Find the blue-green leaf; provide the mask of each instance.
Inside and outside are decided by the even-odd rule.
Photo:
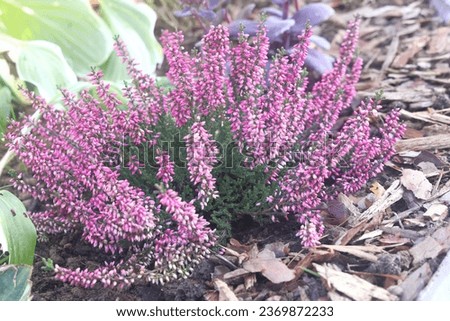
[[[7,126],[8,121],[13,109],[12,104],[12,95],[10,90],[7,86],[4,86],[0,87],[0,138],[2,138],[5,130]]]
[[[27,265],[22,265],[18,266],[12,265],[7,265],[3,266],[0,266],[0,301],[26,301],[31,300],[31,289],[32,283],[30,279],[32,272],[32,267]]]
[[[148,5],[141,3],[136,4],[128,0],[100,0],[101,15],[105,20],[114,34],[119,36],[126,46],[131,57],[138,63],[140,69],[149,74],[153,74],[156,68],[157,64],[161,64],[163,59],[162,47],[158,42],[154,35],[154,28],[157,17],[155,12]],[[125,68],[118,57],[113,53],[102,67],[105,74],[105,78],[113,81],[117,81],[129,78],[126,73]]]
[[[37,236],[35,228],[31,220],[26,215],[26,210],[23,204],[16,196],[5,190],[0,190],[0,244],[2,244],[2,249],[9,252],[9,264],[23,264],[32,265],[33,263]]]
[[[49,101],[59,92],[58,87],[66,87],[77,82],[77,78],[74,72],[68,64],[65,59],[60,48],[49,41],[32,41],[24,42],[20,50],[19,56],[16,65],[18,74],[21,79],[35,85],[38,89],[40,95],[48,101]]]
[[[4,0],[0,0],[0,31],[20,40],[46,40],[54,43],[61,47],[63,53],[69,63],[78,75],[84,75],[90,71],[90,67],[100,65],[106,61],[112,51],[112,35],[107,26],[97,14],[92,9],[88,0]]]

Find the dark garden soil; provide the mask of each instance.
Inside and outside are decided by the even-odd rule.
[[[298,227],[295,222],[285,221],[261,224],[249,217],[244,217],[233,225],[233,237],[220,253],[216,253],[197,267],[190,278],[163,285],[135,285],[126,290],[92,289],[80,289],[57,281],[46,268],[42,258],[50,258],[57,264],[67,267],[94,267],[103,261],[98,252],[80,241],[80,237],[53,237],[47,243],[38,243],[33,278],[33,300],[232,300],[390,300],[414,300],[431,277],[450,247],[450,228],[447,217],[450,200],[450,27],[439,22],[428,1],[395,0],[378,1],[326,0],[338,13],[317,31],[332,42],[331,54],[336,54],[347,21],[357,14],[362,17],[360,51],[365,63],[362,77],[358,87],[360,97],[371,96],[379,89],[383,89],[384,97],[383,105],[386,109],[399,106],[408,129],[404,139],[397,146],[397,153],[381,175],[357,195],[342,196],[341,202],[346,206],[344,219],[337,226],[332,217],[325,217],[327,225],[323,246],[308,250],[300,247],[296,233]],[[246,261],[259,258],[263,249],[272,253],[283,266],[276,266],[278,274],[295,273],[293,280],[279,283],[273,282],[273,276],[260,272],[251,273],[243,267]],[[158,15],[164,17],[159,26],[184,29],[189,44],[194,45],[201,35],[192,25],[174,18],[166,11]],[[433,188],[425,198],[417,196],[423,192],[418,183],[426,181]],[[356,289],[352,284],[360,284],[362,279],[365,283]],[[28,200],[27,206],[33,206],[32,200]],[[332,279],[332,274],[340,277]]]

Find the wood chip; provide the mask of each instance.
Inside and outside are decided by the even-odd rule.
[[[431,205],[423,215],[424,217],[428,218],[433,221],[436,221],[443,220],[447,217],[448,213],[448,209],[447,205],[439,203],[436,203]]]
[[[442,54],[448,52],[450,48],[448,47],[449,45],[449,41],[450,27],[441,27],[434,30],[433,30],[429,44],[429,46],[427,52],[430,55]]]
[[[335,291],[330,291],[329,290],[328,295],[331,301],[352,301],[349,298]]]
[[[252,273],[242,268],[239,268],[235,270],[224,274],[222,278],[226,281],[242,277],[243,277],[248,275]]]
[[[368,239],[372,239],[376,237],[381,236],[383,233],[383,231],[379,229],[373,231],[371,231],[364,234],[355,241],[360,241]]]
[[[396,227],[392,227],[382,226],[379,228],[384,232],[402,237],[414,240],[422,237],[425,235],[422,233],[417,231],[404,229]]]
[[[338,195],[338,199],[348,210],[350,215],[348,220],[350,225],[353,226],[359,223],[359,219],[361,215],[361,212],[357,209],[359,208],[355,207],[353,203],[349,197],[341,193],[341,194]]]
[[[442,253],[444,249],[441,244],[440,244],[431,236],[427,236],[424,240],[417,244],[412,247],[409,251],[413,258],[413,264],[417,264],[427,259],[431,259],[437,257],[441,253]]]
[[[405,110],[401,110],[400,113],[403,116],[413,119],[419,120],[430,123],[441,124],[450,125],[450,117],[433,111],[431,110],[423,112],[423,111],[414,112],[410,112]]]
[[[246,290],[248,290],[253,287],[256,283],[257,282],[255,274],[251,274],[244,277],[244,285]]]
[[[402,68],[407,64],[409,60],[415,56],[418,53],[427,45],[429,40],[429,36],[428,35],[424,35],[424,36],[415,37],[412,42],[405,50],[395,57],[395,58],[391,65],[394,68]]]
[[[371,218],[376,214],[384,211],[388,208],[393,204],[402,198],[403,194],[403,189],[401,185],[399,180],[395,180],[391,185],[386,191],[381,198],[377,200],[374,204],[361,214],[360,220]]]
[[[328,284],[331,287],[357,301],[368,301],[373,299],[385,301],[390,301],[399,300],[396,296],[390,293],[386,290],[380,287],[376,286],[361,278],[360,277],[339,271],[326,264],[322,266],[317,264],[313,264],[316,270],[320,275]]]
[[[405,301],[410,301],[415,299],[428,282],[432,275],[432,271],[428,263],[425,263],[416,270],[407,276],[405,280],[399,285],[402,291],[401,299]]]
[[[398,152],[410,150],[421,151],[426,150],[441,149],[445,149],[450,148],[450,134],[442,134],[440,135],[431,136],[420,138],[416,138],[398,141],[395,146],[396,151]]]
[[[444,251],[448,251],[450,248],[450,225],[446,225],[448,226],[442,227],[440,228],[433,233],[432,236],[442,247]]]
[[[360,246],[352,246],[330,245],[320,245],[319,248],[325,248],[334,250],[339,252],[351,254],[352,255],[371,262],[376,262],[378,259],[378,257],[372,253],[380,253],[384,250],[380,248],[375,246],[370,245]]]
[[[214,279],[213,282],[216,289],[218,290],[219,294],[219,301],[239,301],[239,300],[234,293],[225,282],[219,279]]]
[[[346,245],[359,233],[365,228],[366,224],[366,219],[355,226],[349,229],[340,237],[335,241],[335,245]]]

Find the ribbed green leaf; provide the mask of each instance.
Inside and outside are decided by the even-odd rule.
[[[162,47],[158,42],[154,35],[154,28],[157,17],[155,12],[149,6],[142,3],[136,4],[129,0],[100,0],[101,15],[105,20],[114,34],[119,36],[126,46],[131,57],[138,63],[140,69],[149,74],[153,74],[158,64],[162,63],[163,58]],[[108,60],[102,67],[105,74],[105,78],[113,81],[117,81],[129,78],[126,73],[125,68],[116,55],[112,53]]]
[[[90,67],[100,65],[106,61],[112,51],[112,35],[107,26],[97,14],[92,9],[88,0],[4,0],[0,0],[0,31],[20,40],[46,40],[54,43],[61,47],[63,53],[74,70],[79,75],[84,75],[90,71]]]
[[[77,82],[77,77],[74,72],[68,64],[65,59],[60,48],[49,41],[32,41],[24,42],[20,49],[20,51],[16,66],[19,77],[23,80],[33,84],[37,87],[40,95],[48,101],[55,97],[59,91],[57,87],[67,87]]]
[[[2,249],[9,252],[9,264],[25,264],[32,265],[33,263],[36,240],[37,237],[35,228],[31,220],[26,215],[26,210],[23,204],[16,196],[5,190],[0,190],[0,244],[2,244]]]
[[[6,86],[1,86],[1,82],[0,85],[0,138],[2,138],[3,134],[6,129],[7,124],[13,108],[12,105],[12,95],[10,89]]]
[[[31,300],[31,289],[32,283],[30,280],[32,271],[32,267],[27,265],[16,266],[12,265],[6,265],[4,266],[0,266],[0,301],[26,301]]]

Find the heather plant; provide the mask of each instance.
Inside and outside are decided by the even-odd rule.
[[[169,68],[167,75],[173,87],[168,91],[157,86],[152,78],[140,71],[118,38],[115,45],[116,52],[125,65],[132,80],[122,91],[127,103],[122,102],[103,80],[101,71],[93,70],[88,77],[96,88],[95,96],[86,91],[77,96],[63,89],[65,111],[54,107],[32,93],[26,93],[41,115],[40,119],[28,117],[11,125],[8,143],[27,167],[34,181],[19,173],[13,186],[40,200],[41,210],[30,214],[42,236],[58,233],[71,234],[81,231],[83,240],[110,258],[96,269],[55,267],[56,278],[77,286],[93,287],[97,282],[109,287],[125,287],[138,280],[162,282],[186,276],[199,261],[209,255],[218,238],[205,217],[209,217],[225,235],[229,227],[224,222],[240,213],[274,213],[274,219],[284,216],[293,216],[299,224],[298,236],[303,245],[310,247],[319,244],[324,228],[318,208],[338,194],[355,192],[382,170],[383,164],[394,152],[394,145],[404,131],[397,111],[389,112],[376,134],[370,128],[383,120],[378,103],[373,99],[365,100],[342,125],[338,126],[340,112],[349,107],[356,94],[355,87],[361,71],[362,61],[355,54],[359,21],[351,21],[334,68],[308,91],[308,78],[304,67],[312,32],[309,27],[301,34],[290,52],[280,51],[274,56],[267,70],[270,42],[263,24],[253,37],[241,31],[237,42],[231,41],[228,29],[221,25],[213,27],[203,39],[202,51],[189,54],[182,48],[183,36],[181,32],[163,32],[162,41]]]

